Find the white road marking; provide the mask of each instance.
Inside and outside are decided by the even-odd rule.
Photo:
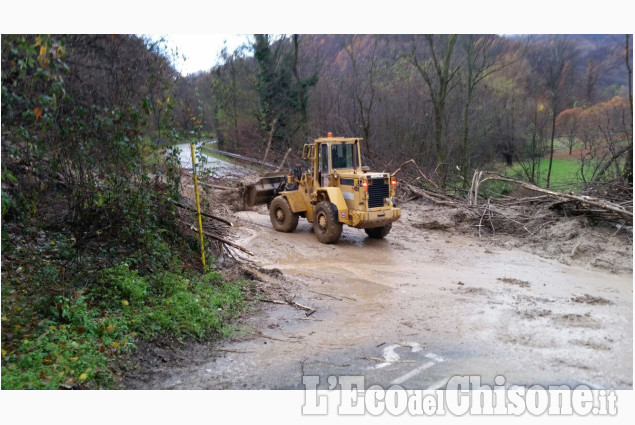
[[[417,352],[422,351],[423,348],[422,347],[419,343],[413,342],[407,342],[400,345],[405,346],[406,346],[411,348],[413,353]]]
[[[429,353],[424,356],[433,360],[432,361],[427,362],[416,368],[396,379],[391,382],[390,381],[390,385],[399,385],[404,382],[410,379],[436,364],[444,361],[445,360],[441,357],[432,353]]]
[[[376,369],[383,368],[390,365],[395,362],[400,361],[400,356],[394,350],[402,345],[398,344],[393,344],[384,348],[383,352],[383,356],[386,361],[375,366],[371,369]]]
[[[430,358],[436,361],[437,362],[443,362],[445,359],[440,356],[437,355],[433,353],[429,353],[425,355],[427,356],[426,357]]]
[[[392,364],[400,360],[400,356],[395,351],[396,348],[403,347],[410,347],[413,353],[418,352],[422,350],[422,346],[418,343],[414,342],[405,342],[407,343],[396,344],[392,344],[384,348],[383,355],[385,362],[380,363],[369,369],[376,369],[383,368]],[[436,361],[442,361],[441,359]]]
[[[436,390],[443,387],[444,386],[449,382],[449,380],[444,378],[444,379],[441,380],[434,383],[429,386],[426,390]]]
[[[590,381],[579,380],[580,384],[582,384],[587,386],[592,390],[599,390],[605,388],[601,385],[599,385],[594,383],[588,382]]]
[[[433,361],[429,361],[398,378],[389,383],[391,384],[389,385],[398,385],[408,380],[422,372],[422,371],[435,365],[437,363]]]

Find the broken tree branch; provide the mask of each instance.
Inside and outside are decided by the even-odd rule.
[[[392,174],[392,176],[396,175],[401,170],[403,166],[409,163],[412,163],[419,173],[424,179],[425,180],[436,188],[438,189],[438,187],[434,182],[427,178],[427,177],[420,169],[414,160],[415,159],[409,159],[400,165],[397,170],[395,170]]]
[[[476,205],[478,197],[478,190],[481,183],[488,181],[503,181],[516,184],[528,190],[545,194],[560,200],[567,200],[576,201],[587,205],[596,207],[606,211],[610,211],[619,215],[631,221],[633,220],[633,213],[627,210],[621,206],[605,200],[584,195],[577,195],[555,192],[548,189],[544,189],[529,183],[501,176],[497,173],[481,171],[476,170],[472,182],[472,186],[470,189],[470,205]]]
[[[230,246],[248,254],[249,255],[253,256],[254,254],[250,251],[243,247],[237,244],[212,233],[204,231],[204,235],[221,242],[226,245]],[[189,229],[195,231],[199,232],[198,231],[194,226],[188,223],[184,223],[187,224]]]
[[[223,218],[207,213],[201,212],[201,215],[206,217],[211,218],[224,223],[230,226],[231,227],[233,227],[233,223]],[[196,209],[190,207],[180,203],[174,201],[170,201],[176,206],[193,212],[197,212]]]
[[[309,292],[316,294],[326,296],[335,299],[335,300],[342,301],[342,298],[335,297],[335,296],[324,293],[309,290]]]
[[[478,226],[479,235],[479,239],[481,236],[481,231],[483,226],[482,223],[484,217],[489,208],[489,200],[488,198],[488,203],[483,212],[481,215]]]
[[[292,300],[276,300],[260,299],[260,301],[265,302],[284,305],[285,304],[292,305],[300,309],[305,310],[307,311],[306,316],[308,317],[314,313],[315,313],[316,309],[311,307],[305,306],[296,302]]]
[[[284,342],[297,343],[301,341],[295,341],[287,339],[283,339],[277,338],[267,335],[260,331],[256,331],[257,334],[262,337],[267,339]]]
[[[199,186],[200,185],[204,187],[208,187],[213,189],[224,190],[234,190],[233,188],[217,185],[207,183],[203,182],[199,182]]]
[[[439,205],[454,206],[458,206],[458,203],[447,199],[440,199],[440,196],[432,193],[421,188],[418,188],[412,185],[407,183],[403,183],[412,193],[430,201],[435,204]]]

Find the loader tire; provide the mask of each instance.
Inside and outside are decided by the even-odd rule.
[[[387,236],[391,229],[393,223],[389,223],[385,225],[380,227],[372,228],[366,228],[365,231],[368,236],[369,237],[375,239],[381,239]]]
[[[295,213],[293,213],[286,198],[282,196],[278,196],[271,201],[269,210],[270,214],[270,219],[273,226],[277,231],[289,233],[294,231],[298,225],[299,215]]]
[[[330,244],[337,242],[341,236],[343,225],[338,219],[335,207],[331,203],[324,201],[318,203],[315,209],[313,220],[313,224],[314,232],[321,243]]]

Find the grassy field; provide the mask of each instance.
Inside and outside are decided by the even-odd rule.
[[[583,189],[582,180],[580,174],[580,164],[578,159],[574,157],[556,158],[553,159],[550,183],[550,189],[561,192],[566,192],[571,191],[578,192]],[[509,194],[515,190],[515,185],[505,182],[488,182],[484,193],[493,196],[497,196]],[[524,181],[527,181],[527,177],[524,172],[522,165],[516,162],[513,166],[509,167],[503,164],[498,167],[498,172],[507,177]],[[549,158],[543,158],[538,165],[537,173],[539,177],[537,185],[545,189],[549,163]]]
[[[582,182],[580,174],[580,161],[576,158],[553,158],[550,182],[550,187],[554,189],[561,190],[575,189],[579,187]],[[539,185],[545,188],[547,178],[549,163],[549,158],[543,158],[538,165],[537,172],[539,176]],[[505,175],[513,178],[518,177],[525,179],[522,166],[517,163],[514,166],[505,168]]]

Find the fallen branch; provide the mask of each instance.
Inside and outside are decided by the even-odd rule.
[[[308,292],[309,292],[320,295],[329,297],[339,301],[342,301],[342,298],[335,297],[335,296],[324,293],[313,291],[309,290]]]
[[[544,189],[529,183],[501,176],[497,173],[481,171],[477,170],[474,175],[470,192],[470,205],[476,205],[478,197],[478,189],[481,183],[488,181],[503,181],[516,184],[528,190],[546,194],[552,197],[562,200],[564,199],[581,202],[581,203],[599,208],[603,210],[610,211],[632,221],[633,219],[633,213],[625,209],[621,206],[608,201],[583,195],[576,195],[556,192],[546,189]],[[483,174],[487,177],[482,178]]]
[[[481,236],[481,231],[483,226],[482,223],[484,217],[486,213],[489,210],[490,202],[488,198],[488,202],[486,206],[481,215],[478,226],[479,234],[479,239]],[[491,218],[490,220],[491,223]],[[491,215],[489,216],[491,217]]]
[[[233,188],[217,185],[207,183],[203,182],[199,182],[199,185],[210,188],[220,190],[234,190]]]
[[[201,212],[201,215],[224,223],[230,226],[231,227],[233,227],[233,223],[223,218],[216,216],[203,212]],[[171,201],[173,204],[179,207],[193,212],[197,212],[196,209],[174,201]]]
[[[490,223],[491,221],[491,211],[493,211],[498,214],[499,214],[506,219],[522,227],[529,235],[533,235],[535,233],[530,232],[525,225],[511,218],[499,211],[495,210],[490,207]],[[493,226],[493,222],[492,225],[492,229],[494,230]]]
[[[287,339],[281,339],[273,337],[270,336],[265,334],[260,331],[258,331],[255,333],[264,338],[265,338],[277,341],[285,342],[296,343],[301,342],[299,341],[294,341]]]
[[[424,179],[425,180],[436,188],[438,189],[438,187],[434,182],[429,179],[425,175],[420,169],[414,160],[415,159],[411,159],[406,161],[399,166],[397,170],[395,170],[392,174],[392,176],[396,175],[401,170],[403,166],[409,163],[412,163],[415,167],[419,173]]]
[[[439,199],[440,197],[430,192],[420,188],[416,188],[416,187],[412,185],[407,183],[403,183],[412,193],[428,200],[435,204],[439,205],[454,206],[459,206],[458,202],[447,200],[449,199]]]
[[[363,356],[365,357],[360,357],[359,359],[363,360],[379,362],[379,363],[383,363],[386,362],[386,359],[382,358],[367,356]]]
[[[280,300],[273,300],[265,299],[261,299],[258,301],[271,303],[285,305],[289,304],[288,302]]]
[[[296,302],[292,300],[274,300],[262,299],[259,301],[266,302],[277,304],[283,304],[292,305],[303,310],[305,310],[309,313],[306,313],[306,317],[308,317],[314,313],[315,313],[316,309],[311,307],[305,306]]]
[[[215,240],[217,240],[227,245],[237,249],[248,254],[249,255],[253,256],[254,254],[250,251],[243,247],[219,236],[205,231],[204,230],[203,234]],[[198,230],[192,224],[186,223],[184,223],[188,225],[189,229],[193,231],[198,232]]]
[[[291,302],[291,304],[299,308],[307,311],[307,313],[305,313],[306,317],[308,317],[315,313],[316,309],[306,306],[300,304],[295,302]]]

